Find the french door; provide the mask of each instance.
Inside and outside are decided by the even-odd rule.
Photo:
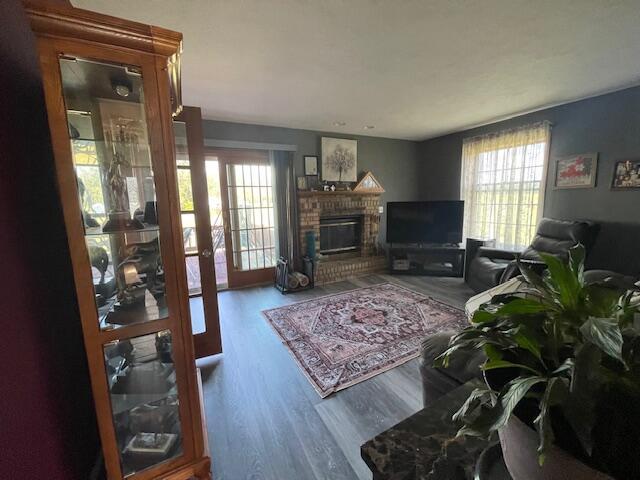
[[[217,161],[220,174],[222,212],[224,220],[224,237],[228,282],[230,288],[273,282],[275,274],[276,255],[275,250],[276,246],[275,215],[273,192],[273,179],[268,152],[259,150],[237,149],[215,149],[207,151],[207,161]]]
[[[189,290],[192,330],[196,357],[200,358],[222,352],[218,307],[216,275],[214,261],[214,235],[215,227],[212,223],[209,207],[209,195],[207,181],[207,166],[205,162],[200,108],[183,106],[183,110],[173,123],[176,140],[176,165],[187,278]]]

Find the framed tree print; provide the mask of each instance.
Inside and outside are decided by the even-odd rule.
[[[321,145],[322,157],[322,180],[329,182],[353,182],[357,181],[357,140],[322,137]]]

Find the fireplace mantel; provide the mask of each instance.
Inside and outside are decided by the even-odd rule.
[[[353,191],[348,191],[298,191],[297,193],[299,197],[327,196],[355,195],[356,196],[380,196],[383,194],[379,192]]]

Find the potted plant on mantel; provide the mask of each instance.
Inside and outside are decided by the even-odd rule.
[[[448,348],[436,361],[436,366],[447,367],[449,357],[464,349],[484,349],[487,359],[482,366],[486,385],[473,391],[453,419],[465,422],[458,434],[488,437],[498,432],[506,465],[514,480],[545,479],[640,479],[640,290],[638,284],[615,288],[605,284],[586,284],[584,277],[584,247],[576,246],[570,252],[568,263],[548,255],[540,255],[547,267],[542,277],[523,264],[519,264],[526,285],[515,293],[496,297],[473,314],[472,324],[453,337]]]

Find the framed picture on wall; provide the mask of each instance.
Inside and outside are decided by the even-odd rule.
[[[297,180],[297,189],[300,190],[307,190],[307,177],[305,176],[298,176],[296,180]]]
[[[304,167],[305,175],[310,176],[318,174],[318,157],[316,156],[304,155]]]
[[[598,152],[563,157],[556,159],[555,166],[556,164],[554,188],[559,189],[586,188],[593,188],[596,184],[598,157]]]
[[[625,160],[615,162],[614,173],[612,184],[612,189],[627,189],[640,188],[640,160]]]
[[[357,181],[357,140],[353,140],[336,138],[322,137],[321,141],[322,163],[322,180],[330,182],[353,182]]]

